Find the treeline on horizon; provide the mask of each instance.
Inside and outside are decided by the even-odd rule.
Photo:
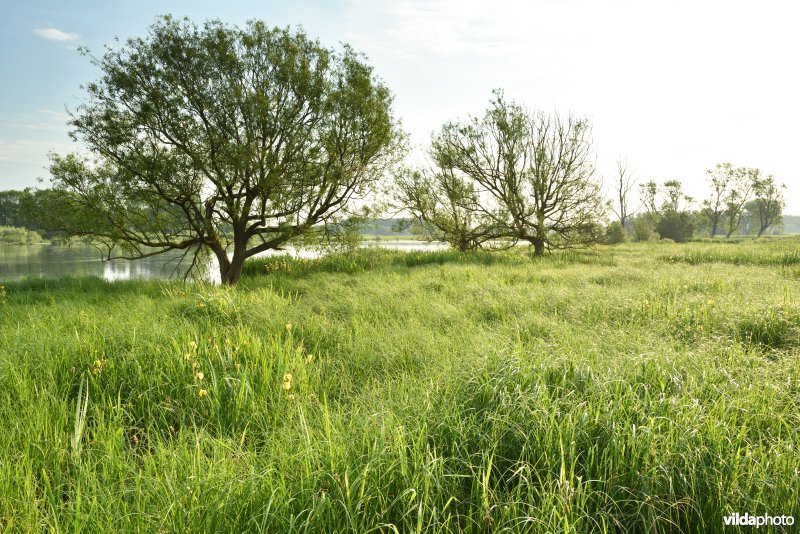
[[[51,194],[49,189],[35,190],[29,188],[21,190],[0,190],[0,242],[21,244],[55,240],[60,241],[65,237],[62,232],[44,227],[35,213],[45,195]],[[625,233],[620,232],[621,225],[610,222],[605,230],[605,241],[612,244],[629,240],[636,241],[651,241],[665,237],[675,240],[670,229],[662,223],[663,237],[658,230],[660,221],[669,210],[668,206],[664,209],[649,210],[645,207],[626,217],[624,225]],[[357,225],[359,234],[384,237],[399,237],[425,233],[414,225],[414,219],[407,217],[367,217]],[[755,236],[759,230],[756,200],[752,199],[745,203],[737,229],[732,236]],[[688,238],[710,237],[711,225],[709,213],[701,209],[687,209],[686,224],[692,231]],[[800,215],[782,215],[780,220],[766,231],[764,235],[800,234]],[[655,193],[657,199],[660,194],[669,198],[669,187],[652,182],[643,183],[641,188]],[[726,235],[724,224],[720,224],[714,236],[721,237]],[[668,184],[674,185],[674,181],[667,181]]]
[[[714,238],[720,236],[729,238],[738,235],[758,236],[797,233],[800,228],[800,217],[783,215],[785,201],[783,184],[778,184],[772,175],[764,176],[759,168],[736,167],[728,162],[706,171],[710,195],[700,201],[684,193],[681,181],[676,179],[666,180],[660,184],[652,180],[638,184],[632,176],[624,159],[617,161],[617,170],[613,186],[615,198],[609,202],[608,208],[617,218],[606,227],[607,243],[619,243],[631,239],[638,241],[650,241],[658,239],[671,239],[677,242],[685,242],[698,237]],[[630,210],[630,195],[638,187],[641,206],[635,211]]]
[[[45,240],[59,239],[65,237],[62,232],[50,229],[43,224],[37,214],[43,203],[46,196],[54,194],[51,190],[27,188],[23,190],[6,190],[0,191],[0,243],[33,243]]]

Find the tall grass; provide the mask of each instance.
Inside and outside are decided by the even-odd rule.
[[[7,282],[5,302],[0,305],[0,523],[7,531],[325,532],[720,532],[724,516],[732,512],[800,516],[800,475],[796,460],[800,443],[800,312],[796,282],[771,263],[731,266],[663,260],[693,253],[698,245],[631,245],[531,259],[526,253],[409,253],[369,250],[307,262],[285,258],[253,261],[238,289],[167,282],[104,282],[95,278]],[[702,246],[714,253],[776,253],[745,244]]]
[[[786,267],[800,265],[800,247],[795,239],[784,237],[768,239],[744,241],[742,245],[737,243],[726,247],[718,245],[711,247],[702,247],[696,244],[693,248],[677,255],[661,256],[663,260],[684,262],[694,265],[705,263],[719,263],[737,265],[781,266]]]

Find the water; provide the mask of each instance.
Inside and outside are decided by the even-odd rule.
[[[135,279],[166,279],[183,277],[189,266],[188,259],[179,264],[181,252],[171,252],[149,258],[131,261],[123,260],[101,261],[101,253],[91,246],[80,244],[68,246],[43,244],[31,245],[12,245],[0,243],[0,281],[8,281],[30,276],[48,277],[77,276],[97,276],[109,281]],[[371,246],[399,250],[436,250],[442,248],[443,244],[422,242],[410,240],[370,241],[361,244],[366,247]],[[314,250],[289,248],[285,251],[269,251],[262,255],[289,254],[300,257],[311,258],[319,256]],[[203,269],[212,281],[218,281],[218,272],[215,260],[211,260],[208,266]]]

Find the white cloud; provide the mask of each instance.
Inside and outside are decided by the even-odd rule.
[[[0,126],[12,130],[44,130],[67,131],[70,118],[69,114],[64,111],[56,111],[45,109],[37,109],[35,113],[22,113],[17,115],[7,122],[0,122]]]
[[[32,33],[49,40],[64,42],[70,42],[78,40],[80,36],[77,34],[64,32],[54,28],[47,28],[45,29],[34,29]]]
[[[76,146],[69,142],[45,140],[19,139],[8,142],[0,139],[0,163],[10,163],[34,165],[41,165],[43,168],[47,163],[47,154],[52,151],[63,154],[71,151],[75,151]]]
[[[789,68],[800,39],[792,26],[791,8],[779,0],[764,0],[760,4],[730,0],[677,0],[664,6],[632,0],[593,2],[586,0],[398,0],[391,2],[347,0],[347,40],[365,52],[396,95],[395,108],[416,144],[427,146],[429,132],[436,131],[445,120],[483,112],[493,87],[505,88],[507,95],[535,108],[587,115],[593,123],[599,175],[611,175],[617,153],[627,157],[641,180],[681,178],[689,194],[701,198],[707,195],[705,170],[722,161],[760,168],[788,184],[789,213],[800,213],[800,183],[797,173],[794,127],[800,120],[796,97],[800,82],[797,70]]]
[[[513,0],[498,0],[503,6],[499,7],[480,0],[405,0],[384,4],[375,3],[364,0],[350,0],[349,5],[350,16],[363,22],[357,25],[365,29],[372,26],[365,21],[370,19],[382,21],[382,36],[369,36],[360,31],[358,37],[369,39],[373,45],[383,45],[402,57],[412,57],[417,54],[432,55],[445,58],[462,55],[485,57],[496,57],[507,53],[519,45],[520,37],[525,34],[519,31],[519,11]],[[503,17],[497,15],[504,10],[507,16]]]

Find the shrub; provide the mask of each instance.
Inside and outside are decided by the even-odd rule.
[[[691,215],[685,212],[670,211],[664,214],[658,223],[656,229],[661,238],[668,238],[680,243],[687,242],[693,235],[695,227]]]
[[[627,241],[627,234],[624,228],[620,222],[616,221],[609,224],[606,228],[606,243],[611,244],[618,244],[623,243]]]
[[[29,243],[36,243],[42,241],[42,236],[37,232],[23,228],[7,226],[0,226],[0,243],[24,244]]]
[[[642,214],[633,219],[633,224],[634,239],[637,241],[655,241],[659,239],[659,235],[656,231],[656,227],[658,222],[658,215],[654,214]]]

